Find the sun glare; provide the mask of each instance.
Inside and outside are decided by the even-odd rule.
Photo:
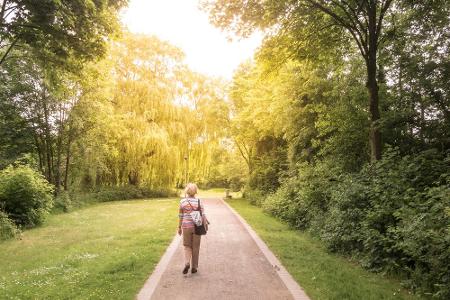
[[[131,0],[128,8],[122,12],[122,21],[132,32],[150,34],[155,35],[181,48],[186,55],[186,63],[194,70],[203,74],[231,79],[234,71],[240,63],[252,57],[255,50],[261,43],[262,38],[261,34],[254,34],[251,38],[229,41],[227,34],[216,28],[209,23],[207,14],[198,8],[198,0]]]

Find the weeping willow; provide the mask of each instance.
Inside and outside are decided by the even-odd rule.
[[[201,181],[208,177],[209,166],[214,163],[213,153],[224,135],[224,126],[228,112],[222,91],[223,84],[192,72],[182,63],[183,53],[177,48],[154,37],[139,35],[125,34],[121,40],[112,43],[108,59],[111,81],[109,94],[111,98],[106,102],[108,114],[103,116],[103,130],[105,134],[103,168],[89,169],[95,173],[96,183],[104,185],[136,185],[154,188],[168,188],[183,185],[186,180]]]

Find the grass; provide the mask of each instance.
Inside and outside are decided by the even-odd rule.
[[[0,243],[0,299],[133,299],[151,273],[173,237],[177,226],[177,216],[178,200],[165,199],[163,200],[140,200],[103,203],[66,214],[51,215],[44,226],[23,232],[21,240],[12,240]]]
[[[225,197],[226,193],[226,189],[224,188],[211,188],[213,189],[203,190],[199,190],[197,197],[202,198],[202,197],[206,198],[213,197],[221,197],[219,198]],[[242,197],[242,193],[240,192],[231,192],[231,190],[230,189],[230,194],[232,197],[233,198],[237,198]]]
[[[320,241],[314,239],[306,233],[290,229],[287,225],[264,213],[260,208],[253,206],[246,201],[241,199],[227,201],[252,227],[280,260],[285,267],[311,298],[315,300],[330,299],[372,299],[376,300],[387,299],[421,299],[417,296],[412,295],[402,288],[399,282],[394,279],[387,278],[379,274],[374,274],[363,269],[356,264],[343,257],[331,254],[321,245]]]

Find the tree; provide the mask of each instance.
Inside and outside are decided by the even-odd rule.
[[[100,0],[96,1],[74,0],[38,0],[2,0],[0,6],[0,65],[2,65],[13,49],[21,45],[29,46],[40,56],[59,64],[69,64],[68,58],[73,57],[81,59],[92,59],[105,52],[105,37],[114,32],[117,26],[117,18],[115,12],[126,4],[128,0]]]
[[[242,35],[246,35],[258,28],[263,29],[270,28],[278,34],[297,30],[299,26],[304,27],[312,26],[317,28],[317,22],[326,25],[320,30],[324,31],[331,27],[341,27],[351,36],[365,62],[367,79],[367,88],[369,97],[370,125],[370,144],[372,160],[377,160],[381,158],[381,135],[379,127],[380,114],[379,105],[378,62],[379,51],[386,36],[383,31],[385,24],[384,20],[392,4],[392,0],[337,1],[315,0],[291,1],[267,1],[220,0],[216,1],[204,1],[204,7],[210,12],[212,22],[218,26],[231,29]],[[314,35],[309,37],[314,40]],[[322,34],[317,31],[317,35]]]

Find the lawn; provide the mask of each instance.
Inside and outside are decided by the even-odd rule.
[[[399,282],[381,275],[368,272],[349,260],[340,256],[328,253],[321,243],[305,233],[290,229],[287,225],[264,213],[260,208],[250,205],[247,201],[240,199],[227,201],[252,227],[265,242],[295,279],[313,300],[332,299],[353,299],[357,300],[364,299],[421,299],[418,297],[410,294],[402,288]]]
[[[211,188],[213,189],[203,190],[199,190],[197,197],[202,198],[208,198],[217,197],[221,198],[225,197],[226,193],[226,189],[224,188]],[[240,192],[232,192],[230,189],[230,196],[233,198],[237,198],[242,197],[242,193]]]
[[[178,200],[173,199],[123,201],[103,203],[66,214],[50,215],[44,226],[24,232],[21,240],[12,240],[0,243],[0,299],[133,299],[157,263],[175,234],[177,226]]]

